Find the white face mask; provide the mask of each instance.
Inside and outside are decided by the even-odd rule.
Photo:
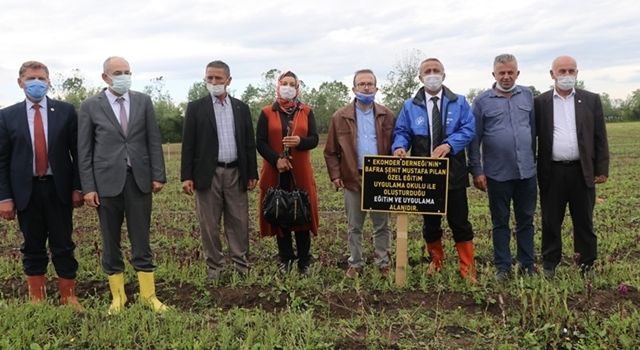
[[[443,76],[438,74],[431,74],[423,77],[422,81],[426,89],[430,91],[439,91],[442,85],[443,80]]]
[[[125,74],[120,74],[122,75],[115,76],[111,76],[112,81],[111,88],[112,90],[118,94],[122,95],[126,93],[130,88],[131,84],[131,75]]]
[[[293,87],[289,86],[281,85],[283,86],[279,86],[279,93],[282,98],[288,100],[292,100],[296,97],[297,91],[297,89]]]
[[[569,90],[573,89],[576,83],[576,76],[570,75],[565,75],[563,76],[559,76],[557,79],[556,83],[557,87],[561,90]]]
[[[224,94],[226,90],[226,86],[223,84],[214,85],[209,83],[207,83],[207,90],[214,96],[218,97]]]

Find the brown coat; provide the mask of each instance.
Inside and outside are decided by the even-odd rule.
[[[313,234],[317,234],[319,220],[317,198],[317,190],[311,162],[311,149],[316,147],[318,141],[313,113],[307,105],[301,104],[299,109],[294,115],[292,125],[292,135],[301,137],[301,143],[296,147],[292,148],[290,152],[293,169],[291,170],[298,188],[302,188],[308,192],[311,209],[311,224],[301,227],[289,228],[294,231],[305,230],[310,230]],[[280,174],[274,165],[277,160],[277,154],[283,153],[283,129],[280,113],[273,105],[264,107],[258,121],[257,142],[259,151],[263,157],[263,162],[260,175],[259,223],[261,236],[281,235],[281,228],[267,222],[262,214],[262,205],[267,188],[277,186]],[[260,135],[266,135],[265,140]]]
[[[335,112],[331,120],[324,152],[325,161],[331,181],[339,178],[343,181],[345,188],[352,191],[360,191],[361,184],[360,173],[358,169],[357,154],[357,122],[354,101]],[[393,140],[394,118],[394,114],[387,108],[374,102],[375,125],[378,155],[391,155],[391,144]]]

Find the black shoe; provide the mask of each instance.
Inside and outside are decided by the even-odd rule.
[[[309,256],[299,258],[298,261],[298,270],[300,274],[306,275],[313,260],[312,255],[307,255]]]
[[[511,271],[503,270],[498,270],[495,275],[495,277],[496,281],[500,282],[504,282],[508,281],[511,277]]]
[[[282,274],[286,274],[290,272],[292,264],[292,261],[288,260],[284,261],[280,261],[278,264],[278,271]]]
[[[549,279],[553,279],[555,276],[555,269],[551,268],[543,268],[543,274],[544,278]]]

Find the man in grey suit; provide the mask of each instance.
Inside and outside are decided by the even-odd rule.
[[[113,299],[109,310],[110,314],[119,312],[127,300],[124,288],[124,265],[121,249],[121,226],[126,216],[128,233],[132,248],[132,264],[138,275],[141,301],[157,312],[165,311],[167,307],[155,297],[154,268],[149,240],[150,218],[152,203],[152,194],[161,190],[166,180],[160,133],[150,97],[135,91],[130,91],[131,75],[129,63],[121,57],[110,57],[104,62],[102,78],[109,86],[97,95],[85,100],[80,107],[78,126],[79,169],[85,204],[98,210],[103,245],[102,266],[107,274]]]
[[[595,185],[605,183],[608,177],[609,165],[609,151],[602,105],[599,95],[575,87],[578,72],[576,60],[568,56],[560,56],[553,61],[550,73],[555,83],[554,88],[535,98],[536,129],[538,134],[538,180],[540,191],[542,226],[542,254],[544,274],[548,277],[553,276],[562,256],[561,228],[567,204],[573,224],[574,247],[579,265],[583,273],[589,272],[597,256],[597,239],[593,227],[593,212],[595,201]]]

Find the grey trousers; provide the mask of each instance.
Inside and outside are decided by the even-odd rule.
[[[209,279],[217,279],[224,267],[225,259],[220,238],[222,222],[224,223],[224,232],[228,242],[230,259],[237,271],[244,274],[248,271],[249,265],[247,257],[249,245],[248,194],[242,188],[237,168],[229,168],[217,167],[213,177],[211,186],[208,190],[196,190],[196,210],[198,215],[201,233],[201,237],[208,273]]]
[[[155,268],[152,258],[152,254],[149,241],[150,219],[152,204],[152,193],[142,193],[137,186],[132,174],[128,172],[126,182],[122,193],[113,197],[100,197],[100,205],[97,209],[101,228],[103,248],[102,261],[103,270],[109,275],[125,271],[121,248],[121,227],[125,216],[127,227],[128,235],[132,250],[132,265],[136,271],[152,272]]]
[[[358,268],[364,266],[365,262],[362,256],[362,231],[365,218],[367,214],[360,209],[361,205],[361,193],[344,189],[345,206],[348,223],[348,235],[350,255],[348,261],[349,265]],[[373,240],[375,252],[375,264],[381,267],[385,267],[389,265],[389,255],[391,243],[391,233],[388,224],[389,215],[387,213],[371,212],[369,214],[373,227]]]

